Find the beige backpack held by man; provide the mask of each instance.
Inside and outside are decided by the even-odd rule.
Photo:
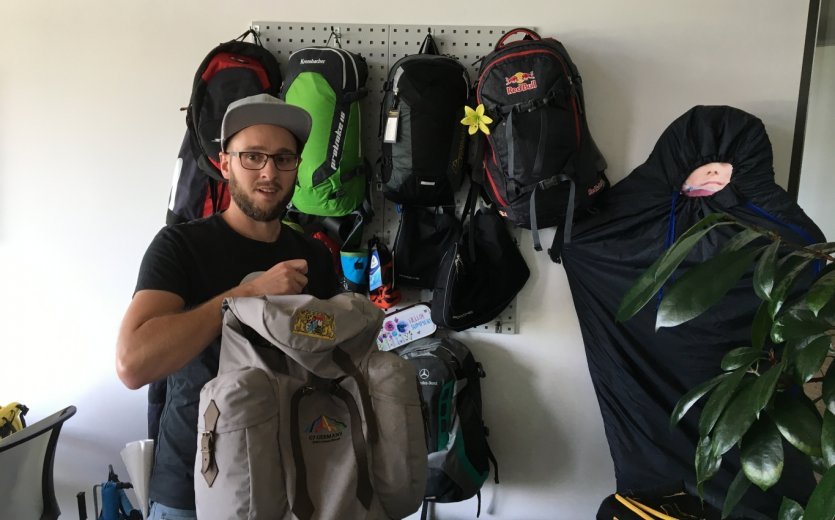
[[[375,341],[385,315],[364,296],[348,292],[323,301],[307,295],[227,299],[225,304],[218,376],[205,385],[201,393],[198,420],[198,452],[195,465],[195,494],[197,514],[201,520],[276,519],[378,519],[403,518],[418,510],[425,492],[427,455],[423,418],[415,371],[409,363],[393,353],[378,351]]]

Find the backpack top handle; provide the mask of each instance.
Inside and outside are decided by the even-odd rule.
[[[500,38],[496,43],[495,50],[498,50],[502,48],[507,44],[506,40],[510,37],[514,35],[520,34],[524,34],[523,40],[540,40],[542,39],[538,33],[530,29],[524,28],[516,28],[509,31]]]
[[[341,32],[339,27],[330,26],[331,32],[327,41],[325,45],[326,47],[337,48],[342,49],[341,38]]]
[[[427,32],[427,34],[419,50],[419,54],[423,54],[440,55],[439,49],[431,33],[431,27]]]
[[[263,46],[258,33],[255,29],[251,28],[245,32],[238,37],[231,41],[240,41],[242,42],[246,40],[247,36],[251,35],[253,39],[253,43],[263,47]]]

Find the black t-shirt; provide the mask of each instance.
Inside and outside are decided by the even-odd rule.
[[[337,293],[337,281],[331,255],[322,243],[283,225],[278,241],[271,243],[260,242],[241,236],[230,228],[219,214],[211,217],[164,228],[156,235],[145,254],[140,267],[136,291],[149,289],[169,291],[183,297],[186,309],[194,307],[238,285],[249,273],[265,271],[280,262],[292,259],[305,259],[308,263],[308,285],[303,292],[321,298],[328,298]],[[193,472],[196,450],[196,427],[200,391],[204,384],[217,375],[220,340],[219,336],[199,355],[180,370],[168,376],[166,402],[162,413],[149,494],[151,500],[173,508],[194,509]]]

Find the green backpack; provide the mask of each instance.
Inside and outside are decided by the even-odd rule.
[[[367,184],[366,168],[361,149],[361,124],[359,100],[367,94],[365,85],[368,74],[367,65],[363,57],[340,48],[326,47],[311,47],[297,50],[289,57],[288,72],[280,94],[286,102],[303,108],[309,112],[313,121],[310,137],[303,150],[296,189],[292,201],[293,206],[303,213],[321,216],[341,216],[349,214],[361,205],[366,194]]]

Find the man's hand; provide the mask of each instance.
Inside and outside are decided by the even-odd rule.
[[[308,282],[307,274],[308,270],[307,260],[302,259],[294,259],[278,263],[257,277],[242,284],[242,288],[247,293],[255,296],[272,295],[289,295],[300,294]]]

